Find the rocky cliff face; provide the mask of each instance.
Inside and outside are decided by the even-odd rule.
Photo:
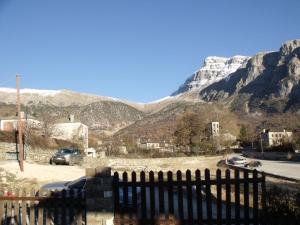
[[[248,61],[249,57],[245,56],[235,56],[230,58],[218,57],[215,56],[211,57],[207,57],[204,61],[203,66],[198,70],[189,78],[185,82],[177,91],[172,94],[174,96],[184,93],[191,92],[195,92],[193,93],[199,92],[210,85],[223,79],[227,78],[230,74],[234,72]]]
[[[254,111],[260,109],[272,112],[281,112],[293,108],[298,108],[300,101],[299,89],[300,71],[300,40],[293,40],[283,44],[278,52],[261,52],[250,58],[244,66],[239,67],[236,71],[230,74],[226,77],[216,82],[197,92],[199,98],[209,102],[212,101],[219,101],[226,102],[231,105],[233,109],[245,109],[246,111],[250,110]]]

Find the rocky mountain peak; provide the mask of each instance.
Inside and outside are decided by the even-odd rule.
[[[283,43],[280,49],[281,54],[284,55],[288,55],[292,53],[295,49],[300,47],[300,39],[294,39],[296,40],[285,41],[287,42]]]
[[[182,93],[189,92],[198,92],[212,84],[225,78],[230,74],[236,71],[237,69],[246,64],[249,58],[248,56],[242,56],[239,55],[228,58],[224,57],[211,56],[206,58],[203,63],[203,66],[198,70],[190,77],[186,81],[177,91],[172,94],[174,96]]]
[[[199,92],[196,96],[201,99],[207,101],[218,101],[227,102],[231,105],[232,109],[249,109],[253,111],[258,110],[265,110],[269,112],[283,112],[290,109],[296,109],[300,103],[300,38],[292,41],[288,41],[281,45],[280,51],[266,52],[262,52],[258,53],[249,59],[245,67],[241,67],[229,76],[219,81],[212,84]]]

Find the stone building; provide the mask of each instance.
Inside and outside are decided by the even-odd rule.
[[[139,148],[147,150],[156,149],[160,149],[160,145],[159,143],[151,142],[147,142],[143,143],[140,143],[138,146]]]
[[[220,133],[219,122],[212,122],[211,124],[211,128],[212,136],[215,137],[219,136]]]
[[[284,128],[283,131],[274,131],[266,130],[264,129],[261,135],[262,140],[265,146],[275,146],[282,145],[286,140],[286,142],[290,142],[292,139],[292,132],[286,131]]]

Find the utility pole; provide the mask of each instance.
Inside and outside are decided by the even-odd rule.
[[[18,147],[19,155],[18,154],[20,169],[23,173],[24,169],[24,162],[23,164],[24,156],[23,148],[22,131],[22,127],[20,103],[20,75],[17,74],[16,76],[16,80],[17,98],[17,108],[18,124],[17,128],[18,132]]]
[[[261,133],[260,135],[260,141],[261,149],[261,153],[264,154],[263,144],[262,135]]]

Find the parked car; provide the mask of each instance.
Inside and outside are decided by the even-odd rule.
[[[226,160],[221,160],[217,162],[217,167],[226,167]]]
[[[54,192],[58,192],[64,190],[68,191],[71,190],[76,190],[83,191],[85,190],[86,182],[86,177],[81,177],[73,181],[66,181],[50,183],[44,185],[39,189],[42,191]]]
[[[68,191],[73,190],[79,191],[80,193],[84,193],[86,186],[87,178],[84,176],[72,181],[66,181],[50,183],[43,185],[40,189],[41,192],[49,192],[55,195],[55,194],[59,193],[64,190]],[[126,206],[124,204],[124,200],[123,189],[119,187],[119,198],[120,206],[122,207],[127,207],[131,208],[131,206],[133,206],[132,198],[133,196],[132,187],[128,187],[128,205]],[[141,203],[141,196],[140,198],[141,188],[139,187],[136,188],[137,194],[137,204],[140,205]]]
[[[262,163],[261,162],[256,160],[253,160],[249,162],[244,165],[246,167],[254,168],[262,166]]]
[[[76,149],[60,149],[52,156],[50,160],[50,164],[54,165],[57,164],[66,164],[70,165],[79,164],[82,162],[83,158],[82,154],[81,154],[80,150]]]
[[[247,160],[243,158],[237,157],[232,157],[232,158],[227,160],[227,164],[228,163],[232,165],[240,166],[244,166],[247,162]]]

